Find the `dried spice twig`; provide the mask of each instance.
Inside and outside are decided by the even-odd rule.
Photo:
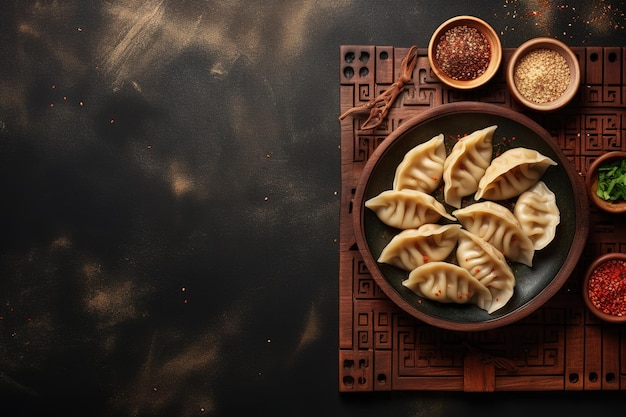
[[[347,116],[356,112],[362,112],[370,110],[370,114],[368,118],[359,129],[363,130],[376,128],[382,123],[392,105],[397,97],[403,89],[405,84],[411,81],[413,76],[413,72],[417,62],[417,46],[413,45],[401,63],[401,73],[398,79],[387,89],[377,97],[362,105],[350,109],[341,115],[338,119],[342,120]]]

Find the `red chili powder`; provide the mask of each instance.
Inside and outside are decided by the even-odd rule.
[[[476,79],[485,72],[489,65],[491,57],[491,47],[487,37],[476,28],[463,25],[452,28],[448,30],[439,38],[435,52],[435,58],[440,69],[452,79],[466,81]]]
[[[606,314],[620,317],[626,315],[626,262],[621,260],[610,260],[605,262],[595,269],[590,278],[588,290],[590,300],[598,309]]]

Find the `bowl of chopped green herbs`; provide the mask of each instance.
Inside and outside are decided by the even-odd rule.
[[[595,160],[589,168],[586,177],[586,182],[591,200],[596,207],[610,213],[622,213],[626,212],[626,152],[622,151],[613,151],[602,155]]]

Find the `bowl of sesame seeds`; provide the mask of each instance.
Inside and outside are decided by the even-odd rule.
[[[578,59],[574,52],[561,41],[546,37],[539,37],[527,41],[518,47],[509,59],[506,72],[506,79],[508,88],[514,99],[529,109],[540,111],[555,111],[562,108],[570,102],[578,93],[581,77]]]
[[[444,22],[434,32],[430,40],[428,48],[428,58],[433,73],[444,83],[451,87],[461,89],[470,89],[478,87],[489,81],[498,71],[502,57],[502,49],[499,37],[493,28],[483,20],[472,16],[458,16]]]

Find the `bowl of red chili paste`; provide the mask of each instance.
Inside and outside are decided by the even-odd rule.
[[[626,254],[622,253],[607,253],[597,258],[588,268],[583,283],[583,295],[584,301],[589,310],[597,317],[607,322],[616,323],[621,323],[626,322]]]
[[[441,81],[449,86],[460,89],[470,89],[478,87],[489,81],[498,70],[502,57],[502,49],[499,37],[493,28],[483,20],[472,16],[458,16],[446,21],[437,28],[430,39],[428,50],[428,58],[432,71]]]
[[[589,197],[594,205],[605,212],[617,214],[626,212],[626,152],[622,151],[613,151],[604,154],[595,159],[589,168],[586,175],[586,183]]]

